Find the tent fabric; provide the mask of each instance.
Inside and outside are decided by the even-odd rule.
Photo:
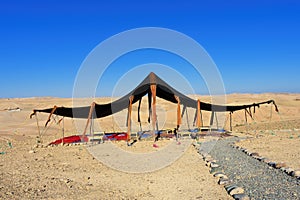
[[[262,102],[245,105],[218,105],[207,103],[201,101],[198,108],[198,100],[191,99],[191,98],[179,92],[173,88],[161,79],[155,74],[152,71],[137,87],[126,95],[115,101],[110,103],[104,104],[99,104],[95,103],[94,106],[93,118],[102,118],[111,115],[120,111],[124,109],[128,108],[130,101],[130,97],[133,96],[132,103],[133,104],[141,100],[143,96],[148,94],[149,106],[149,121],[151,114],[151,96],[156,96],[172,103],[177,104],[178,102],[176,98],[180,98],[180,104],[184,106],[199,109],[206,111],[219,112],[232,112],[253,107],[258,107],[263,104],[268,104],[273,103],[277,112],[278,110],[274,100],[270,100]],[[39,109],[33,110],[33,115],[37,112],[52,113],[56,115],[73,118],[83,118],[85,119],[89,117],[91,106],[85,106],[83,107],[56,107],[53,113],[53,108]],[[156,87],[155,94],[152,94],[153,90],[153,85],[157,86]]]

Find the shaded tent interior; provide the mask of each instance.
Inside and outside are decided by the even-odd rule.
[[[210,124],[212,124],[216,112],[230,112],[230,119],[233,112],[244,109],[246,113],[252,117],[251,107],[253,109],[253,113],[255,113],[255,109],[264,104],[273,104],[275,107],[275,111],[279,112],[274,100],[270,100],[262,102],[243,105],[218,105],[202,102],[199,99],[195,100],[181,93],[169,85],[156,75],[155,73],[151,72],[137,87],[126,95],[115,101],[105,104],[98,104],[94,102],[89,106],[79,107],[57,107],[42,109],[35,109],[31,115],[31,117],[38,112],[50,113],[46,125],[50,120],[53,114],[65,117],[76,118],[82,118],[87,119],[86,127],[82,135],[85,135],[88,126],[92,118],[102,118],[108,116],[128,108],[127,125],[128,128],[127,133],[130,138],[130,129],[132,104],[139,103],[138,110],[138,122],[140,122],[140,109],[141,101],[144,96],[148,95],[148,103],[149,113],[148,122],[152,122],[153,131],[155,130],[156,118],[156,96],[170,102],[177,104],[177,127],[179,127],[181,123],[181,119],[183,112],[181,114],[181,105],[183,105],[183,109],[190,107],[196,109],[194,120],[195,123],[198,128],[202,126],[201,121],[201,112],[202,110],[211,112],[211,117]]]

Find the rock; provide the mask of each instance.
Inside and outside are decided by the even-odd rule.
[[[214,175],[214,177],[218,177],[219,178],[224,177],[228,177],[222,172],[216,172]]]
[[[66,179],[63,181],[67,184],[71,182],[71,180],[70,179]]]
[[[230,184],[228,185],[227,185],[224,187],[225,189],[228,193],[233,189],[238,187],[238,186],[234,184]]]
[[[256,152],[254,152],[249,155],[251,156],[258,156],[260,155]]]
[[[250,198],[245,194],[236,194],[232,196],[234,197],[233,198],[236,200],[250,200]]]
[[[204,157],[205,162],[206,161],[213,160],[213,158],[209,155],[208,155]]]
[[[272,161],[268,162],[268,165],[272,167],[275,167],[276,165],[276,163]]]
[[[212,162],[207,161],[209,162],[206,162],[206,166],[210,167],[211,163]]]
[[[285,167],[281,167],[280,170],[284,172],[285,172],[286,168]]]
[[[280,162],[275,164],[275,168],[279,169],[283,167],[286,167],[286,164],[284,162]]]
[[[244,189],[240,187],[235,187],[237,188],[233,188],[233,189],[229,191],[229,194],[232,196],[236,194],[243,194],[244,193]]]
[[[285,172],[289,175],[294,171],[292,168],[286,168]]]
[[[203,157],[203,159],[207,158],[205,157],[208,156],[208,153],[200,151],[199,150],[200,153]]]
[[[260,161],[263,161],[267,158],[261,157],[256,158]]]
[[[34,150],[30,150],[29,153],[31,153],[31,154],[36,152]]]
[[[300,170],[294,170],[296,171],[292,171],[291,174],[293,177],[300,177]]]
[[[217,163],[211,162],[210,167],[212,168],[216,168],[220,166],[217,164]]]
[[[218,182],[219,185],[225,185],[230,183],[230,181],[231,180],[227,179],[221,177]]]
[[[207,162],[217,162],[215,159],[211,158],[207,159],[204,160]]]
[[[222,171],[221,167],[214,167],[216,168],[211,168],[210,171],[211,174],[214,174],[216,172],[221,172]]]

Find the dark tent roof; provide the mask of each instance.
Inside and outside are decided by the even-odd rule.
[[[111,103],[103,104],[95,104],[95,113],[93,114],[93,118],[100,118],[108,116],[118,112],[124,109],[128,108],[129,103],[129,99],[132,95],[134,97],[132,103],[133,104],[140,100],[147,94],[151,97],[151,92],[150,85],[156,85],[156,96],[173,103],[177,103],[176,96],[180,98],[180,104],[181,104],[187,107],[197,108],[197,100],[192,99],[179,92],[173,88],[161,79],[155,74],[152,71],[137,87],[126,95],[115,101]],[[73,108],[61,107],[56,107],[55,111],[53,108],[41,109],[35,109],[33,114],[37,112],[53,113],[54,114],[66,117],[77,118],[88,118],[89,113],[91,106],[87,106],[83,107],[77,107]],[[200,106],[201,110],[210,111],[221,112],[225,112],[227,111],[232,112],[253,107],[258,107],[262,104],[268,104],[273,103],[277,112],[277,107],[274,100],[269,100],[262,102],[258,103],[254,103],[246,105],[232,105],[228,106],[224,105],[218,105],[200,102]]]

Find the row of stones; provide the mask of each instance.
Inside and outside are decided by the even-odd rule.
[[[286,163],[282,162],[275,162],[265,157],[261,156],[256,152],[252,152],[249,150],[240,146],[234,145],[236,144],[231,144],[230,146],[239,150],[259,161],[263,162],[276,169],[279,169],[287,174],[300,180],[300,171],[299,169],[295,170],[292,168],[287,166]]]
[[[200,149],[200,144],[195,143],[194,146],[202,157],[205,162],[206,162],[206,166],[210,168],[210,172],[214,177],[218,178],[218,183],[219,185],[223,185],[228,194],[232,196],[235,200],[249,200],[250,198],[244,193],[244,189],[233,183],[233,180],[230,180],[227,175],[223,172],[222,168],[217,162],[217,160],[213,159],[208,153]]]
[[[37,144],[33,146],[34,150],[36,148],[47,148],[61,146],[78,146],[87,145],[96,144],[100,144],[97,142],[79,142],[75,143],[67,143],[61,144],[63,143],[57,144],[46,145],[42,144]]]
[[[62,146],[78,146],[89,145],[94,144],[96,143],[86,142],[81,142],[77,143],[69,143],[61,144],[63,143],[55,145],[54,144],[50,145],[37,144],[33,146],[31,150],[29,150],[29,153],[36,153],[36,150],[34,149],[41,148],[48,148]]]

